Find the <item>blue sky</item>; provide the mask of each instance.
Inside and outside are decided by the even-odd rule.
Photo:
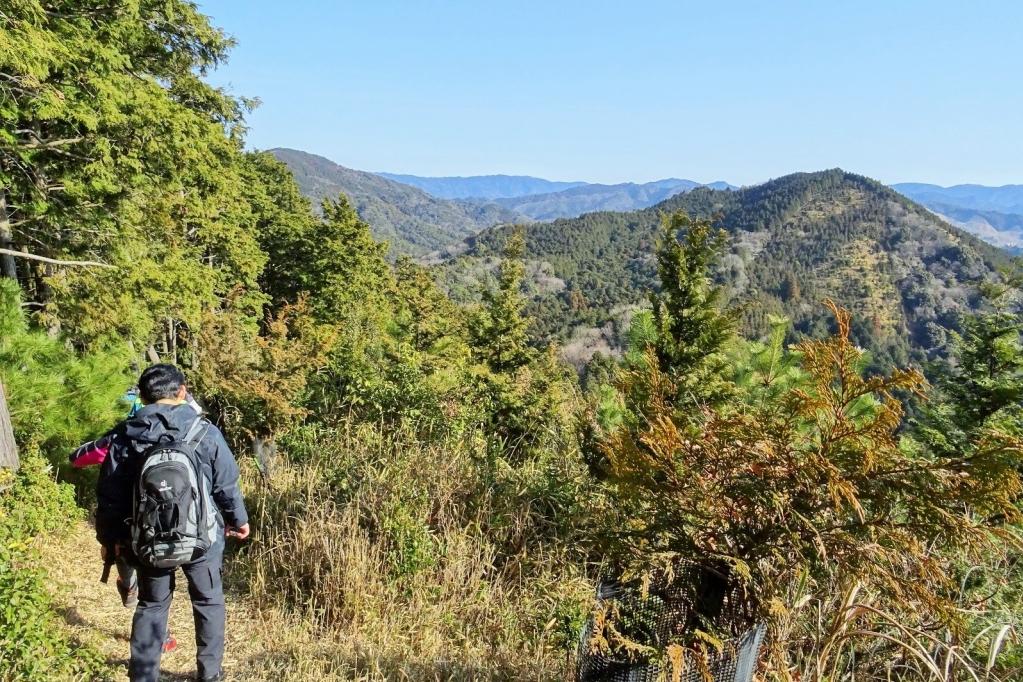
[[[263,103],[249,118],[251,147],[289,146],[318,153],[352,168],[431,175],[528,174],[552,179],[603,182],[646,181],[669,176],[747,184],[790,173],[838,166],[889,182],[1023,184],[1023,1],[846,1],[621,2],[364,0],[360,2],[200,0],[200,7],[239,42],[229,62],[211,77],[237,94],[258,97]]]

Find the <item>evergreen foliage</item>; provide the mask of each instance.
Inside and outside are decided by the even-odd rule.
[[[935,366],[935,389],[929,402],[923,406],[917,424],[918,435],[937,453],[945,457],[975,450],[982,436],[993,429],[1023,437],[1023,316],[1021,312],[1019,291],[1017,282],[1009,285],[989,286],[983,290],[990,309],[962,319],[959,332],[950,331],[950,363]]]
[[[526,321],[523,315],[524,299],[521,291],[524,267],[521,261],[523,254],[523,236],[521,231],[513,233],[504,251],[504,257],[499,272],[497,289],[483,291],[480,309],[471,326],[473,347],[477,358],[493,372],[498,373],[516,369],[525,365],[531,360],[534,354],[528,343]]]
[[[681,396],[685,405],[718,400],[722,389],[720,378],[726,366],[725,347],[735,336],[734,312],[721,311],[722,288],[712,283],[712,271],[719,260],[726,243],[726,234],[720,230],[714,230],[708,220],[693,220],[683,212],[665,217],[657,253],[660,290],[650,294],[653,322],[657,330],[654,348],[659,367],[670,379],[677,393],[666,398],[678,403]],[[683,242],[678,241],[681,230]]]
[[[124,346],[116,346],[84,355],[71,351],[58,339],[51,338],[46,332],[31,328],[21,306],[20,292],[12,281],[0,279],[0,380],[4,384],[17,442],[36,444],[45,451],[64,454],[78,444],[107,430],[124,411],[119,399],[134,381],[127,370],[131,355]]]
[[[503,449],[519,453],[519,457],[532,453],[560,450],[565,407],[569,398],[568,377],[556,358],[553,349],[545,353],[530,347],[527,331],[529,320],[523,315],[524,299],[521,289],[524,267],[521,261],[523,244],[521,233],[514,233],[505,248],[495,289],[483,291],[481,303],[470,321],[470,349],[477,366],[473,369],[477,390],[482,400],[486,423]]]

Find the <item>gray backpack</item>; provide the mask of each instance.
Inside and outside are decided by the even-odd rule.
[[[192,425],[182,440],[156,444],[143,454],[133,493],[133,512],[131,522],[131,542],[134,553],[142,564],[155,568],[173,568],[196,560],[204,556],[217,538],[218,528],[216,512],[211,496],[211,484],[204,475],[196,453],[196,448],[206,432],[208,422],[199,417]]]

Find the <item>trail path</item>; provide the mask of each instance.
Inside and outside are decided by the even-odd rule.
[[[132,610],[123,607],[114,584],[116,570],[106,585],[99,582],[102,564],[92,528],[79,521],[63,539],[43,549],[46,568],[55,583],[53,591],[59,608],[76,638],[95,647],[115,670],[115,679],[126,680]],[[227,599],[228,619],[225,669],[230,680],[254,679],[263,676],[257,671],[266,654],[264,642],[273,641],[266,619],[242,597],[228,593]],[[176,651],[164,655],[161,663],[162,673],[161,680],[194,680],[196,645],[185,577],[179,571],[170,614],[170,626],[179,643]]]
[[[227,590],[227,637],[224,666],[228,682],[375,682],[379,680],[407,680],[424,681],[498,679],[504,680],[537,679],[550,677],[508,673],[453,667],[446,661],[420,661],[374,655],[361,642],[343,637],[343,633],[316,632],[306,623],[275,608],[258,608],[250,596]],[[102,565],[93,529],[86,523],[75,521],[62,539],[55,539],[41,548],[57,609],[62,614],[75,640],[97,650],[113,671],[106,680],[126,680],[132,610],[123,608],[112,577],[107,585],[99,582]],[[170,613],[170,625],[179,645],[176,651],[162,657],[162,682],[194,680],[196,646],[186,579],[179,571]],[[225,565],[226,582],[230,585],[231,556]]]

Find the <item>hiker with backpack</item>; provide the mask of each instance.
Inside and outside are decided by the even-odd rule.
[[[132,681],[157,681],[177,567],[182,568],[189,586],[196,633],[198,680],[221,680],[224,647],[225,607],[221,574],[225,535],[243,540],[249,536],[249,524],[240,489],[237,463],[221,432],[188,404],[185,376],[172,364],[157,364],[143,371],[137,386],[144,406],[110,433],[97,487],[96,535],[106,554],[110,547],[138,570],[138,602],[132,624],[129,676]]]
[[[136,567],[130,560],[130,552],[122,551],[116,546],[104,546],[100,547],[103,560],[102,583],[107,584],[111,569],[115,567],[118,575],[115,584],[123,605],[127,608],[135,609],[138,603],[138,584]],[[74,468],[79,469],[102,465],[108,455],[115,434],[120,424],[99,438],[82,444],[72,452],[69,458],[70,463]],[[129,408],[127,418],[131,418],[144,406],[137,385],[126,392],[122,400]],[[168,627],[163,646],[163,653],[168,653],[176,649],[177,643]],[[201,416],[206,412],[189,392],[186,396],[186,402]]]

